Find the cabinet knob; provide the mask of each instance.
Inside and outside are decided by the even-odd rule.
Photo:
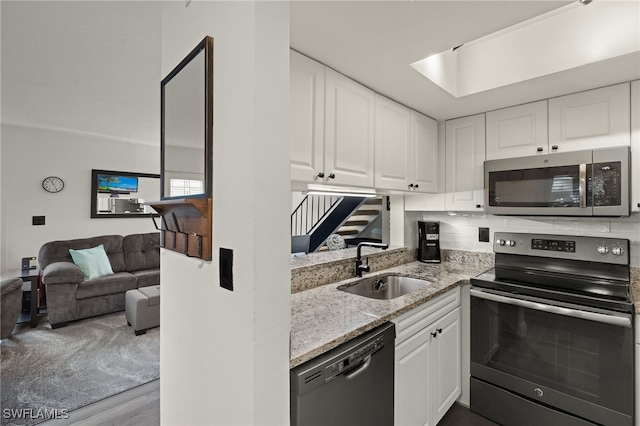
[[[318,178],[324,178],[325,174],[323,172],[319,172],[317,175]]]
[[[329,174],[328,178],[331,179],[335,179],[335,174],[331,173],[332,174]]]
[[[416,188],[419,188],[419,186],[420,185],[416,184],[415,183],[414,188],[418,189]]]
[[[408,188],[411,189],[415,186],[411,183],[411,184],[408,185]]]
[[[431,334],[430,332],[431,336],[435,338],[435,336],[436,338],[438,333],[436,332],[431,332]]]
[[[552,150],[557,150],[558,149],[558,145],[553,145],[552,148]]]
[[[482,208],[482,205],[478,204],[476,204],[476,208],[479,208],[477,209]]]
[[[442,332],[442,328],[438,328],[437,331],[438,334],[441,334]]]
[[[541,147],[537,147],[537,152],[542,152],[543,150],[543,148]]]

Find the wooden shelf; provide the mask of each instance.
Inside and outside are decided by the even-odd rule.
[[[212,198],[182,198],[149,202],[145,203],[154,209],[162,217],[160,226],[154,221],[158,229],[162,231],[161,246],[166,249],[182,253],[190,257],[195,257],[208,261],[212,260]]]

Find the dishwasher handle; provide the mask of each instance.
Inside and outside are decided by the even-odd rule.
[[[368,355],[360,365],[356,368],[344,375],[347,380],[351,380],[355,378],[364,372],[368,369],[371,363],[371,359],[372,355]]]

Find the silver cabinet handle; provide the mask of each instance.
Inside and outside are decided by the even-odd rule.
[[[470,295],[476,297],[488,300],[536,310],[576,318],[582,319],[628,328],[632,328],[632,321],[630,316],[625,314],[613,315],[592,312],[562,307],[508,297],[475,289],[470,289]]]

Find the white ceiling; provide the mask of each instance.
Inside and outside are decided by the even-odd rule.
[[[447,1],[396,0],[392,1],[292,1],[290,12],[290,39],[292,48],[354,79],[380,93],[436,119],[441,120],[458,117],[616,83],[640,78],[640,54],[636,53],[550,75],[457,99],[415,71],[409,64],[416,61],[500,30],[570,3],[566,1]]]

